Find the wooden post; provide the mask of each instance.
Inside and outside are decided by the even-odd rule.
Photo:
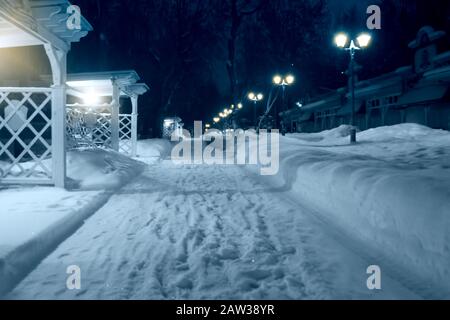
[[[131,134],[132,138],[132,157],[136,157],[137,155],[137,141],[138,137],[137,133],[138,127],[138,96],[134,94],[131,98],[132,106],[132,112],[131,116],[132,124],[131,130],[132,130]]]
[[[67,66],[67,52],[56,48],[49,44],[44,45],[44,46],[51,65],[53,78],[52,95],[52,158],[53,180],[56,187],[62,188],[66,187],[66,111],[66,88]]]
[[[120,102],[120,88],[115,79],[112,79],[113,89],[112,105],[111,114],[111,127],[110,125],[111,133],[111,148],[116,151],[119,152],[119,124]]]

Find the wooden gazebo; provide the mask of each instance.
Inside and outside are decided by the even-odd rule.
[[[137,155],[137,142],[138,98],[150,89],[145,83],[136,83],[141,79],[134,70],[123,71],[72,74],[68,74],[68,95],[79,99],[75,103],[68,103],[68,136],[75,147],[82,145],[110,148],[134,157]],[[121,112],[121,98],[130,98],[132,108],[131,113]]]
[[[66,66],[67,56],[73,42],[78,42],[92,30],[91,26],[71,4],[68,0],[0,0],[0,48],[43,46],[50,62],[53,86],[47,87],[6,87],[0,88],[0,184],[46,184],[64,188],[66,179],[66,141],[65,137],[66,125]],[[79,16],[75,19],[79,22],[76,26],[70,23],[74,14]],[[11,151],[15,144],[20,147]]]

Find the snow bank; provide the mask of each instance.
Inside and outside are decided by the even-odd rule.
[[[113,189],[124,185],[130,178],[135,176],[144,170],[144,164],[117,152],[100,149],[81,149],[73,151],[67,153],[67,173],[70,189]],[[45,176],[42,168],[36,167],[33,177],[40,177]],[[30,161],[20,165],[25,169],[32,168],[36,162]],[[43,164],[48,168],[53,167],[50,158],[43,161]],[[6,162],[0,163],[0,172],[3,166],[5,168],[10,165]],[[18,169],[14,173],[19,174]]]
[[[0,190],[0,201],[2,210],[0,214],[0,296],[10,290],[62,242],[79,228],[84,222],[88,218],[107,202],[112,192],[124,185],[144,169],[144,164],[115,152],[100,150],[81,150],[68,153],[68,174],[70,191],[55,188],[41,187],[18,187]]]
[[[165,139],[150,139],[148,140],[142,140],[138,141],[137,149],[138,159],[148,164],[154,163],[169,156],[172,148],[171,142]]]
[[[117,152],[107,151],[100,149],[87,149],[68,153],[68,176],[72,181],[76,188],[92,190],[105,189],[114,189],[122,186],[132,178],[140,173],[144,168],[143,164]]]
[[[281,170],[276,180],[282,189],[291,193],[324,215],[323,218],[339,226],[348,233],[371,244],[382,254],[406,270],[414,270],[415,275],[426,282],[431,282],[446,290],[450,289],[450,210],[450,132],[437,130],[414,124],[403,124],[395,126],[373,129],[358,133],[358,145],[350,146],[347,126],[316,134],[299,134],[289,135],[281,140]]]

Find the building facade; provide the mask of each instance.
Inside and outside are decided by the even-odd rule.
[[[360,130],[403,123],[416,123],[428,126],[432,128],[450,130],[450,51],[438,53],[438,44],[445,36],[444,32],[435,30],[430,27],[424,27],[419,31],[415,40],[408,45],[414,52],[414,63],[378,77],[362,81],[358,81],[355,86],[356,108],[355,123]],[[292,109],[280,114],[289,132],[316,132],[331,129],[344,124],[349,124],[351,120],[351,97],[348,88],[340,88],[334,92],[320,97],[305,105]]]

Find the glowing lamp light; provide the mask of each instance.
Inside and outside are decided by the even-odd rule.
[[[174,121],[169,119],[165,119],[167,120],[164,120],[164,127],[168,128],[172,126],[174,123]]]
[[[99,96],[93,93],[87,93],[83,98],[84,104],[92,106],[98,105],[98,104],[100,100]]]
[[[220,118],[218,117],[216,117],[212,120],[216,123],[220,122]]]
[[[273,80],[274,84],[279,85],[282,83],[283,79],[281,76],[277,75],[273,78]]]
[[[371,35],[367,34],[368,33],[364,33],[360,35],[359,35],[357,39],[357,41],[359,45],[361,48],[365,48],[369,46],[372,38]]]
[[[263,100],[264,96],[263,94],[258,94],[257,97],[258,100]]]
[[[205,124],[205,128],[210,128],[211,127],[210,124]]]
[[[293,84],[295,80],[294,76],[290,75],[288,75],[285,80],[285,82],[289,85]]]
[[[335,44],[336,42],[337,47],[341,48],[345,48],[348,42],[348,36],[346,34],[342,33],[336,35],[335,40]]]
[[[238,104],[238,109],[242,109],[243,108],[243,104],[241,103]]]
[[[249,100],[255,100],[256,96],[253,92],[249,93],[248,96]]]

